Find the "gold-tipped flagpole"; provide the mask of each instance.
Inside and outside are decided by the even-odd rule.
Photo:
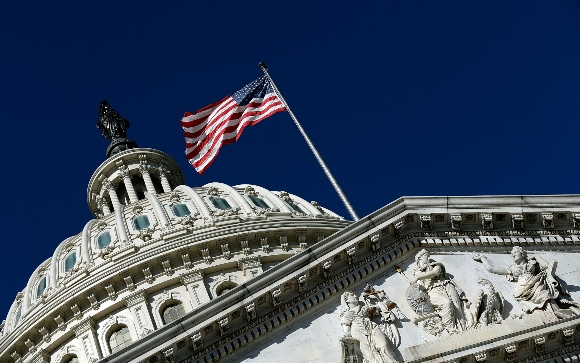
[[[259,65],[269,80],[275,92],[285,107],[307,143],[334,188],[347,209],[349,213],[355,222],[359,220],[359,217],[345,195],[337,182],[323,160],[299,122],[272,79],[264,62],[260,62]]]

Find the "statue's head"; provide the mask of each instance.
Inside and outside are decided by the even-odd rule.
[[[107,100],[102,100],[104,101],[101,101],[99,109],[99,115],[102,116],[106,114],[110,109],[110,107]]]
[[[527,254],[525,250],[520,246],[514,246],[512,249],[511,254],[515,262],[519,262],[523,260],[523,261],[527,261]]]
[[[424,264],[428,262],[430,257],[430,253],[425,249],[421,249],[415,256],[415,263],[418,264]]]
[[[484,287],[488,290],[493,290],[493,286],[490,281],[484,278],[480,278],[478,281],[478,284],[482,285]]]
[[[345,299],[346,303],[350,306],[354,306],[358,305],[359,302],[357,298],[354,294],[348,294]]]

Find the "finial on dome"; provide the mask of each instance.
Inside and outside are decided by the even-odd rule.
[[[107,100],[103,100],[100,104],[99,111],[99,119],[96,125],[96,127],[102,130],[102,136],[110,141],[106,154],[108,158],[113,155],[126,150],[139,147],[134,141],[126,138],[126,129],[130,127],[129,121],[123,117],[115,110],[111,108]]]

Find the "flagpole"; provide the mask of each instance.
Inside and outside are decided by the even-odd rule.
[[[355,222],[359,220],[359,217],[345,195],[342,190],[311,141],[282,95],[272,79],[264,62],[260,62],[259,65],[269,80],[275,92],[282,102],[310,148],[328,178],[353,219]]]

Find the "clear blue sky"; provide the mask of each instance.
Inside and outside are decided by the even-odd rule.
[[[215,180],[229,184],[253,183],[274,190],[284,190],[318,202],[344,216],[349,217],[287,113],[280,113],[247,130],[237,144],[226,146],[202,178],[185,162],[182,132],[179,121],[184,111],[193,111],[218,100],[262,75],[257,62],[266,61],[273,77],[361,217],[404,195],[555,194],[580,192],[580,173],[576,161],[580,116],[580,3],[576,1],[382,1],[285,2],[133,2],[95,1],[63,2],[6,1],[0,13],[0,114],[5,135],[0,146],[3,157],[2,258],[0,273],[3,279],[0,313],[2,320],[17,292],[22,290],[34,269],[52,254],[59,242],[79,232],[92,216],[86,204],[86,186],[94,170],[104,161],[107,142],[96,128],[99,102],[104,99],[132,123],[128,133],[140,146],[154,148],[170,153],[182,166],[188,186],[199,186]]]

